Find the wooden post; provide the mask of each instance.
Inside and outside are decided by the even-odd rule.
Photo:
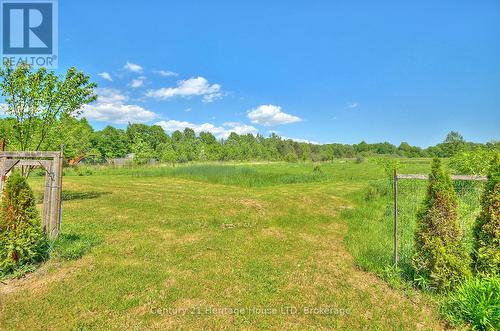
[[[53,162],[51,162],[49,167],[45,168],[46,172],[45,181],[44,196],[42,216],[42,227],[45,233],[49,234],[50,228],[50,222],[51,200],[52,202],[51,195],[52,191],[51,186],[53,174]]]
[[[3,189],[6,178],[6,173],[4,172],[5,162],[6,158],[1,158],[0,162],[0,166],[2,169],[0,175],[0,201],[3,194]],[[0,141],[0,151],[5,151],[5,140],[3,137]]]
[[[62,178],[63,156],[63,146],[61,146],[61,150],[55,158],[54,156],[52,168],[51,189],[50,217],[49,224],[49,237],[54,239],[58,236],[60,228],[61,214],[61,200]]]
[[[394,207],[393,205],[394,210],[393,231],[393,255],[394,261],[393,261],[395,266],[398,266],[399,259],[398,252],[398,202],[397,198],[398,192],[398,182],[397,184],[398,178],[397,171],[398,170],[394,169],[393,182],[393,191]]]
[[[57,237],[59,235],[62,221],[62,182],[63,172],[64,148],[64,144],[61,144],[60,148],[60,152],[57,160],[58,162],[57,187],[58,186],[57,194],[55,202],[57,203],[57,218],[55,219],[56,225],[56,232],[53,237]]]

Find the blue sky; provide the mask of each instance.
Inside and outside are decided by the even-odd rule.
[[[96,129],[109,124],[124,128],[128,121],[162,124],[168,131],[187,124],[198,131],[207,129],[222,138],[231,131],[268,134],[274,132],[286,137],[324,143],[333,142],[350,143],[387,141],[397,144],[402,141],[425,147],[440,142],[449,130],[458,130],[469,140],[484,142],[500,138],[500,4],[498,0],[460,1],[126,1],[73,1],[59,0],[59,71],[73,65],[90,74],[100,87],[101,99],[85,111]]]

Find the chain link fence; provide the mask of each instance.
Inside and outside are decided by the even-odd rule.
[[[396,228],[397,238],[397,253],[399,256],[398,266],[406,273],[412,273],[411,263],[414,252],[414,244],[415,234],[417,227],[417,214],[422,205],[423,201],[425,197],[428,184],[427,180],[408,178],[398,178],[396,194],[397,200],[397,224]],[[453,182],[458,201],[458,210],[459,220],[463,236],[462,237],[464,245],[469,252],[472,252],[473,246],[473,230],[476,218],[480,212],[480,200],[485,182],[477,179],[471,180],[454,180]],[[391,202],[392,206],[392,211],[394,216],[394,203]]]

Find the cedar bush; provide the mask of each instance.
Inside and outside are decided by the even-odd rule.
[[[40,217],[36,208],[35,197],[25,178],[16,172],[9,177],[5,184],[0,210],[0,276],[4,276],[17,270],[33,264],[42,261],[46,258],[48,250],[48,242],[41,228],[41,222]]]
[[[488,180],[485,187],[481,201],[482,209],[481,213],[477,219],[474,231],[475,241],[475,249],[473,255],[474,265],[477,272],[484,276],[500,275],[500,155],[497,154],[490,168],[488,175]]]
[[[449,173],[443,170],[439,159],[434,159],[432,165],[426,197],[417,217],[418,223],[415,238],[415,254],[412,261],[418,280],[433,289],[442,290],[448,289],[462,279],[470,275],[470,259],[465,249],[461,243],[462,236],[458,220],[457,206],[458,202]]]

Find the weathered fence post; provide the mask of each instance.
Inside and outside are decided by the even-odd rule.
[[[61,195],[62,185],[63,151],[64,145],[61,145],[61,150],[55,155],[53,159],[52,166],[51,191],[50,216],[49,229],[48,233],[49,237],[54,238],[58,236],[60,228],[61,216]]]
[[[4,183],[6,179],[6,176],[4,176],[3,172],[2,172],[0,180],[0,201],[1,199],[1,195],[3,195],[3,191]],[[0,141],[0,151],[5,151],[5,140],[3,137]],[[7,159],[2,157],[0,160],[0,166],[3,167],[5,166],[5,160]]]
[[[29,168],[40,167],[44,168],[46,172],[43,207],[42,214],[42,227],[44,231],[51,239],[55,239],[59,235],[61,222],[62,208],[61,198],[63,163],[63,155],[64,145],[61,145],[61,150],[57,152],[41,151],[20,151],[14,152],[0,151],[0,199],[5,180],[14,167]],[[0,140],[0,148],[3,147]]]
[[[398,250],[398,202],[397,198],[398,194],[398,176],[397,171],[398,170],[394,169],[393,178],[393,206],[394,210],[393,231],[393,253],[394,265],[397,266],[399,261]]]

